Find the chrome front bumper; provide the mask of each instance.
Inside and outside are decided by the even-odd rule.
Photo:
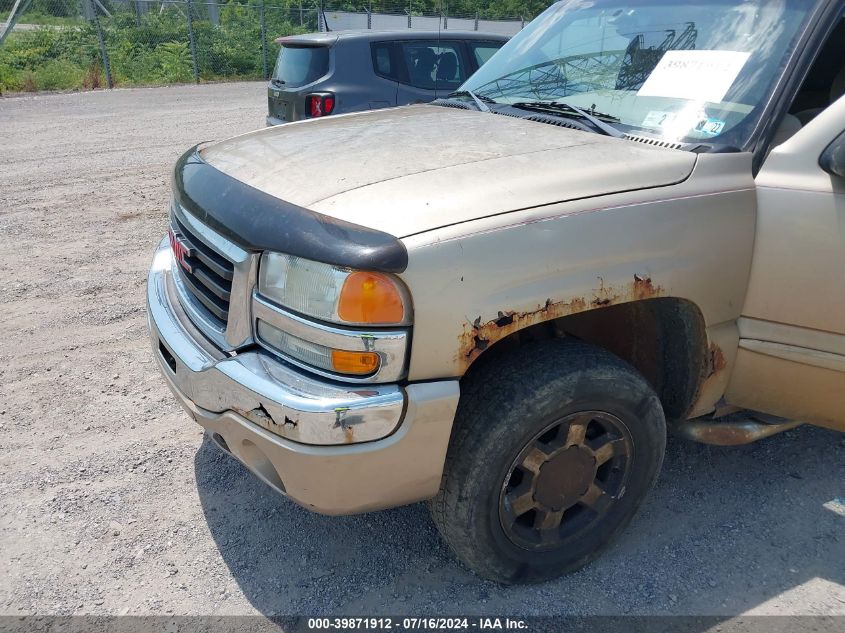
[[[228,354],[215,347],[190,323],[177,298],[173,277],[174,263],[166,237],[158,246],[148,278],[147,294],[149,330],[154,354],[171,390],[190,415],[212,433],[215,441],[271,486],[307,507],[328,514],[352,513],[409,503],[432,496],[437,492],[459,392],[458,383],[454,380],[405,386],[345,384],[312,378],[259,349]]]

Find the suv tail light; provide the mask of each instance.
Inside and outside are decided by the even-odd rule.
[[[335,104],[335,96],[331,93],[308,94],[305,100],[307,117],[314,118],[330,115],[333,111]]]

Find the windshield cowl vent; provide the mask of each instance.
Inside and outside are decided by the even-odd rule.
[[[683,143],[673,142],[647,137],[629,134],[625,134],[624,137],[629,140],[652,146],[665,148],[682,150],[685,146]]]
[[[434,105],[453,108],[465,110],[470,110],[477,109],[473,107],[466,104],[461,103],[449,100],[437,100],[432,102],[433,106]]]
[[[546,116],[539,114],[535,114],[528,116],[507,111],[494,111],[495,114],[517,118],[534,122],[544,123],[575,130],[584,131],[585,128],[567,120],[552,116]]]
[[[566,128],[583,131],[585,129],[581,126],[575,125],[568,121],[554,117],[550,117],[539,115],[533,115],[524,118],[531,121],[538,122],[547,123]]]

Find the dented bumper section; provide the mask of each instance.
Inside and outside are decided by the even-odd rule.
[[[149,327],[154,355],[171,389],[187,412],[211,433],[216,442],[274,488],[315,511],[331,514],[351,513],[409,503],[431,496],[437,492],[458,396],[456,380],[401,387],[397,385],[348,385],[315,379],[279,361],[262,349],[233,354],[216,349],[192,324],[178,302],[172,276],[174,263],[166,238],[158,247],[149,276],[147,294]]]
[[[276,359],[268,353],[256,350],[230,355],[215,348],[191,322],[178,300],[173,279],[173,261],[167,240],[162,240],[154,261],[148,284],[148,309],[155,353],[165,374],[177,389],[200,408],[218,412],[233,410],[257,425],[275,434],[297,442],[320,445],[343,444],[376,440],[391,434],[400,423],[405,405],[405,393],[396,385],[347,385],[314,379]]]

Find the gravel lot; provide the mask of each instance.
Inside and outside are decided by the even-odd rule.
[[[279,497],[204,439],[200,428],[181,413],[156,370],[147,342],[143,288],[152,248],[165,230],[170,171],[179,154],[195,143],[247,131],[264,123],[264,84],[243,83],[0,99],[0,301],[3,313],[0,358],[0,550],[0,614],[451,614],[845,614],[845,518],[823,505],[845,497],[845,436],[816,428],[799,429],[745,448],[719,449],[672,440],[657,489],[628,532],[600,560],[573,576],[540,586],[506,588],[478,580],[455,561],[439,539],[422,504],[358,517],[331,518],[314,515]]]

